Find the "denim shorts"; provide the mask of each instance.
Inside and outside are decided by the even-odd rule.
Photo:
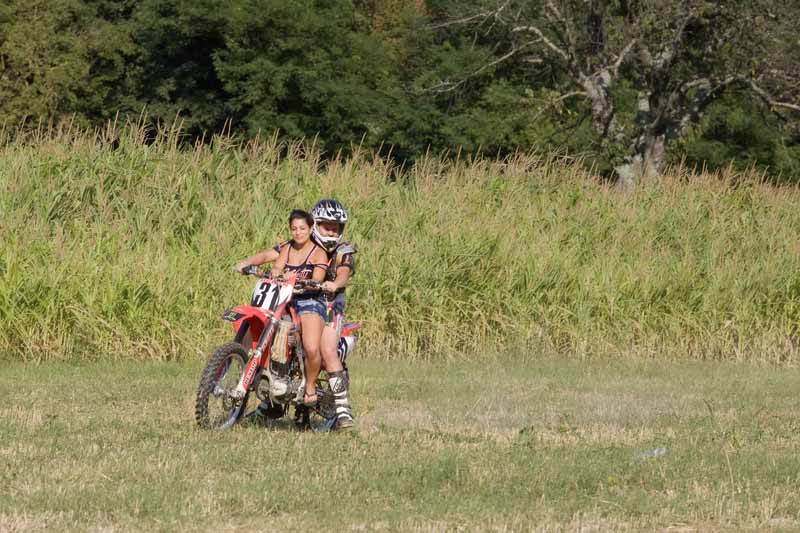
[[[309,297],[292,300],[291,304],[295,312],[298,316],[308,313],[315,313],[321,317],[326,326],[332,327],[340,331],[344,321],[345,296],[344,293],[338,293],[333,300],[331,308],[331,312],[329,317],[327,310],[327,301],[321,297]]]
[[[313,297],[307,297],[305,298],[296,298],[292,300],[291,305],[295,312],[298,316],[309,313],[317,314],[324,322],[326,319],[326,306],[320,299]]]

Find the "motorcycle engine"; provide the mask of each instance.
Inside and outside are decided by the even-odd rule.
[[[262,378],[257,391],[257,396],[262,400],[267,398],[273,401],[286,402],[296,396],[298,390],[302,387],[303,381],[302,373],[300,367],[298,357],[292,356],[287,363],[279,363],[272,359],[269,362],[268,369],[263,370]]]

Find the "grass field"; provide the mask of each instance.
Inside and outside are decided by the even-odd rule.
[[[201,361],[154,362],[114,361],[95,363],[7,364],[0,375],[0,530],[158,530],[311,529],[443,531],[460,529],[505,531],[564,528],[590,530],[664,528],[676,529],[763,528],[793,530],[800,528],[800,395],[800,371],[719,363],[660,363],[625,360],[589,362],[552,357],[507,355],[453,363],[353,360],[352,371],[358,431],[350,434],[306,434],[283,427],[243,427],[227,432],[204,431],[193,426],[193,398]]]

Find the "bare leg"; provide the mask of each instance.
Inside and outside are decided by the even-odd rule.
[[[343,370],[343,366],[337,355],[338,342],[340,337],[335,328],[324,326],[320,342],[320,349],[323,365],[325,369],[329,374],[332,372],[339,372]]]

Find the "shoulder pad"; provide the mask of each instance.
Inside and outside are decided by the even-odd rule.
[[[357,249],[355,245],[349,242],[340,243],[336,249],[336,254],[342,255],[353,254],[357,252]]]

